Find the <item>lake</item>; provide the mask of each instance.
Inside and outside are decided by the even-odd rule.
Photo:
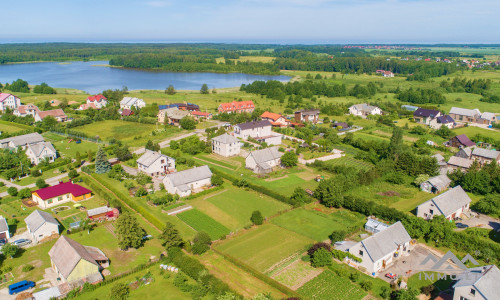
[[[44,82],[53,87],[70,88],[82,90],[92,94],[98,93],[107,89],[121,89],[124,85],[130,90],[146,89],[155,90],[164,90],[171,84],[178,90],[199,90],[204,82],[211,88],[216,88],[238,87],[242,84],[247,84],[257,80],[271,80],[288,81],[291,77],[282,75],[275,76],[234,73],[203,73],[167,72],[117,68],[102,66],[107,65],[108,61],[94,61],[90,62],[79,62],[63,63],[53,62],[31,63],[0,65],[0,83],[11,82],[20,78],[27,81],[31,86]]]

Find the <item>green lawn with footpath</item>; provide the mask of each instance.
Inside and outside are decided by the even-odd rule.
[[[323,241],[328,240],[329,236],[333,231],[340,230],[346,230],[350,228],[362,227],[365,221],[364,216],[343,210],[337,211],[328,215],[320,212],[302,209],[295,209],[272,219],[272,223],[285,229],[290,230],[310,238],[316,241]]]
[[[206,196],[197,198],[193,200],[188,200],[187,203],[195,207],[234,232],[239,230],[246,226],[251,225],[250,217],[253,211],[259,210],[264,217],[270,217],[281,211],[288,209],[290,206],[265,195],[253,191],[235,187],[225,182],[225,189]]]
[[[100,140],[107,141],[111,140],[113,138],[132,147],[137,147],[144,146],[148,140],[152,140],[153,142],[157,143],[169,137],[171,137],[182,132],[181,130],[175,127],[167,126],[163,128],[161,126],[157,128],[157,125],[123,121],[124,120],[108,120],[104,121],[101,121],[73,128],[73,131],[84,133],[89,137],[99,137]],[[154,135],[151,133],[157,129],[162,129],[163,131]]]
[[[251,266],[261,272],[271,271],[277,265],[284,260],[291,259],[296,256],[305,251],[306,247],[312,244],[313,240],[299,234],[287,230],[272,224],[265,224],[244,233],[214,246],[220,251],[238,259]]]

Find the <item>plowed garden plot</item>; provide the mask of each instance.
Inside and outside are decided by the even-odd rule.
[[[304,262],[299,259],[292,264],[281,270],[273,275],[272,278],[281,283],[287,286],[293,290],[296,290],[323,272],[323,269],[319,268],[314,268],[308,263]]]

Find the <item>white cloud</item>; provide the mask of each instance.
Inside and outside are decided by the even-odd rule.
[[[172,3],[165,1],[149,1],[151,2],[146,2],[146,5],[153,7],[165,7],[170,5]]]

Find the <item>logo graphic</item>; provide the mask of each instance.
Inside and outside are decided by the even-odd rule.
[[[475,265],[480,265],[469,253],[460,261],[451,251],[449,251],[439,260],[430,253],[419,265],[424,265],[431,261],[435,263],[430,269],[430,271],[444,271],[457,270],[451,266],[448,262],[449,259],[462,270],[467,270],[465,263],[469,261]],[[444,267],[445,263],[448,266]]]

